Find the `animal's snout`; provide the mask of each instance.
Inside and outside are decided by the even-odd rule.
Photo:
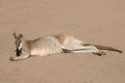
[[[16,56],[20,56],[22,52],[22,49],[18,50],[20,49],[16,49],[15,52],[16,52]]]

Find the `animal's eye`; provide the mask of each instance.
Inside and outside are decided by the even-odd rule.
[[[22,41],[18,40],[16,42],[15,40],[16,49],[19,49],[20,47],[21,42]]]
[[[21,42],[19,41],[17,45],[20,46]]]

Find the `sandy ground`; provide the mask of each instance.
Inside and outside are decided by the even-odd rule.
[[[14,43],[13,32],[22,33],[26,39],[34,39],[43,35],[60,33],[64,33],[72,35],[86,42],[110,46],[118,48],[124,51],[125,39],[125,0],[0,0],[0,83],[125,83],[125,58],[124,53],[122,54],[107,51],[107,55],[103,56],[98,56],[91,54],[87,53],[75,54],[59,54],[43,57],[32,57],[27,59],[14,62],[9,61],[9,57],[15,55],[15,48]]]

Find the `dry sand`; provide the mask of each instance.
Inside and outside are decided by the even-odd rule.
[[[12,33],[15,32],[19,33],[23,33],[26,39],[34,39],[43,35],[60,33],[64,33],[72,35],[86,42],[110,46],[118,48],[124,51],[125,49],[124,44],[125,46],[125,0],[0,0],[0,83],[125,83],[125,58],[124,53],[122,54],[107,51],[107,55],[103,56],[98,56],[91,54],[87,53],[75,54],[58,54],[50,56],[42,57],[32,57],[27,59],[14,62],[9,61],[9,57],[15,55],[14,49],[15,49],[14,43],[14,39]]]

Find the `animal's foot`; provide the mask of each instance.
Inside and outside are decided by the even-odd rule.
[[[10,61],[17,61],[17,59],[13,57],[10,57]]]
[[[104,51],[100,51],[96,53],[92,53],[99,56],[103,55],[107,55],[106,54]]]

